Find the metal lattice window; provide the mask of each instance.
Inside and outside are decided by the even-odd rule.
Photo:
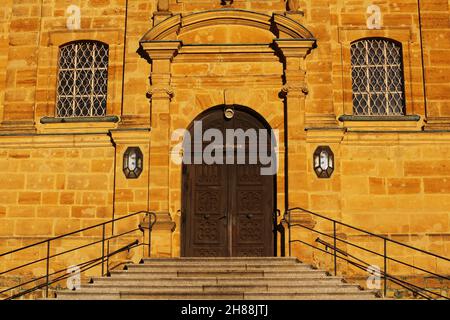
[[[402,54],[402,49],[401,44],[391,40],[385,39],[365,39],[352,43],[351,48],[352,76],[353,104],[353,111],[354,115],[376,116],[386,116],[405,115],[404,98],[404,88]]]
[[[108,63],[109,49],[107,44],[95,41],[79,41],[64,45],[60,48],[59,63],[56,116],[65,118],[68,117],[86,117],[105,116],[106,112],[108,73]]]

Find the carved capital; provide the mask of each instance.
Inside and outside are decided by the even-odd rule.
[[[168,86],[164,87],[151,87],[147,93],[147,97],[151,100],[156,99],[167,99],[171,100],[174,96],[174,91],[172,87]]]
[[[288,96],[290,92],[291,93],[302,93],[306,96],[309,92],[309,90],[306,84],[304,82],[303,84],[293,85],[289,84],[285,84],[281,89],[280,95],[283,96]]]
[[[171,61],[178,52],[182,45],[181,41],[150,41],[148,42],[141,42],[141,46],[143,51],[145,51],[152,60],[162,60],[166,59]]]
[[[275,39],[274,42],[275,44],[285,58],[286,57],[305,58],[311,51],[315,47],[316,41],[313,39]]]

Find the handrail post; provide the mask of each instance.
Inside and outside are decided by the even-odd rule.
[[[50,240],[48,240],[47,243],[47,249],[46,266],[46,298],[50,297],[49,296],[49,272],[50,254]]]
[[[149,223],[148,240],[148,256],[150,259],[151,255],[151,241],[152,225],[151,216],[150,213],[148,216],[149,220],[148,224]]]
[[[109,264],[110,248],[110,242],[108,239],[107,246],[107,250],[106,265],[106,272],[107,270],[106,275],[110,276],[109,275]]]
[[[387,271],[388,273],[387,266],[387,241],[385,237],[384,240],[384,252],[383,256],[384,260],[384,297],[388,296],[387,295],[387,280],[388,282],[387,275]]]
[[[103,224],[102,227],[102,268],[101,275],[104,276],[104,269],[105,253],[105,224]]]
[[[288,237],[289,245],[288,243],[289,247],[289,257],[292,257],[291,248],[291,213],[288,208],[287,214],[288,212]]]
[[[281,252],[280,253],[282,257],[284,257],[286,256],[285,243],[286,239],[285,234],[285,230],[282,224],[280,223],[279,227],[280,235],[281,248],[280,249]]]
[[[336,221],[333,221],[333,230],[334,248],[334,275],[337,276],[337,256],[336,252],[337,248],[336,231]]]

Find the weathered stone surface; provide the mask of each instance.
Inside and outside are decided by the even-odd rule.
[[[55,0],[41,2],[5,0],[0,12],[0,252],[141,210],[161,213],[159,224],[155,225],[153,255],[179,257],[181,245],[181,166],[171,162],[173,143],[169,138],[174,130],[187,127],[203,110],[223,104],[237,104],[249,107],[266,119],[273,128],[279,130],[279,167],[276,184],[278,209],[284,213],[287,192],[289,197],[288,207],[300,206],[376,233],[382,233],[445,256],[450,255],[450,161],[450,52],[449,5],[447,0],[421,1],[421,30],[419,26],[417,1],[381,1],[382,29],[367,30],[367,1],[312,1],[234,1],[231,6],[223,6],[220,1],[152,1],[136,0],[125,9],[125,2],[108,0],[80,1],[81,30],[67,30],[67,3]],[[419,120],[399,121],[337,121],[342,114],[352,115],[352,90],[350,46],[353,41],[367,37],[386,37],[400,42],[403,50],[406,114],[419,116]],[[102,41],[109,45],[107,115],[120,117],[120,122],[40,123],[41,117],[54,117],[57,88],[59,46],[82,39]],[[318,179],[313,169],[312,154],[319,145],[330,145],[335,155],[335,171],[330,179]],[[122,162],[125,149],[138,146],[144,155],[144,171],[138,179],[125,179]],[[297,246],[294,252],[307,261],[323,261],[323,268],[331,268],[333,262]],[[299,215],[296,221],[315,228],[331,229],[307,215]],[[117,225],[118,231],[137,226],[141,220]],[[422,262],[422,257],[393,250],[395,254]],[[142,37],[150,41],[139,50]],[[309,236],[306,232],[296,231],[295,236]],[[401,274],[410,271],[399,268],[393,270]],[[359,238],[360,244],[375,245]],[[84,234],[98,236],[98,231]],[[149,32],[152,16],[154,28]]]
[[[185,299],[236,299],[240,300],[251,299],[281,299],[285,300],[320,299],[375,299],[376,291],[364,291],[354,285],[343,283],[342,279],[328,276],[322,271],[313,269],[308,265],[300,263],[294,259],[284,258],[265,258],[217,259],[199,258],[195,260],[189,259],[146,259],[143,264],[135,265],[128,264],[125,271],[115,271],[110,278],[94,278],[92,285],[85,286],[78,291],[67,291],[61,290],[57,292],[57,298],[61,300],[110,299],[166,299],[170,300]],[[274,267],[282,271],[282,275],[274,271]]]

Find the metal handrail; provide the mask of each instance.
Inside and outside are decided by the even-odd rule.
[[[98,224],[57,236],[0,254],[0,259],[25,250],[45,244],[47,245],[47,253],[45,258],[40,258],[9,269],[5,271],[0,272],[0,276],[2,276],[37,263],[46,261],[46,273],[42,276],[19,284],[1,291],[0,294],[11,291],[29,284],[33,282],[45,279],[45,282],[21,292],[11,296],[5,299],[14,299],[25,295],[40,289],[45,288],[45,295],[48,299],[49,291],[49,286],[54,283],[63,280],[71,275],[66,274],[54,279],[50,279],[50,277],[59,274],[67,269],[62,269],[50,274],[50,259],[83,249],[101,243],[101,256],[80,264],[73,266],[76,267],[83,266],[83,268],[87,266],[90,267],[79,272],[80,274],[96,266],[101,265],[101,269],[102,276],[105,275],[105,261],[107,270],[106,274],[109,274],[109,258],[117,254],[126,250],[130,250],[144,245],[148,247],[148,256],[151,257],[151,232],[157,218],[155,213],[147,211],[140,211],[116,218]],[[102,228],[102,235],[101,240],[96,240],[92,242],[51,255],[50,253],[51,243],[56,240],[62,239],[67,237],[100,227]],[[139,215],[145,215],[144,221],[148,216],[148,226],[142,227],[141,222],[136,228],[117,234],[112,231],[110,236],[106,237],[106,226],[125,219]],[[115,239],[128,235],[137,231],[141,231],[144,237],[144,228],[148,230],[148,242],[143,241],[140,244],[138,240],[119,249],[111,253],[109,251],[109,241]],[[107,253],[105,253],[105,243],[108,242]],[[93,262],[96,265],[90,266]]]
[[[401,264],[445,280],[450,280],[450,277],[446,276],[421,268],[391,257],[387,253],[387,246],[389,242],[445,261],[450,262],[450,259],[428,251],[388,238],[336,220],[300,207],[297,207],[286,210],[280,224],[286,222],[288,229],[288,234],[289,256],[292,256],[292,242],[298,242],[307,246],[334,256],[334,274],[337,275],[337,259],[342,259],[359,268],[364,269],[359,263],[349,259],[354,259],[369,266],[369,264],[353,255],[347,253],[337,247],[337,242],[341,242],[364,251],[383,258],[384,262],[384,266],[383,271],[379,270],[384,282],[384,288],[383,292],[385,297],[387,294],[387,282],[389,281],[398,284],[417,295],[428,299],[432,299],[431,295],[441,298],[448,299],[450,298],[418,286],[401,279],[399,279],[388,273],[388,267],[387,262],[390,261]],[[382,240],[383,242],[383,253],[379,253],[338,237],[337,234],[337,225],[355,230]],[[299,223],[291,224],[291,212],[298,211],[307,213],[311,215],[331,222],[333,226],[333,231],[332,235],[320,231]],[[333,239],[333,245],[317,237],[316,242],[321,244],[328,248],[332,249],[332,253],[321,249],[304,241],[298,239],[292,240],[291,228],[300,227],[320,235]],[[430,294],[426,296],[423,292]],[[366,273],[369,270],[365,269]]]
[[[43,283],[19,293],[5,299],[6,300],[12,300],[43,288],[52,284],[66,279],[72,276],[72,274],[68,274],[66,269],[63,268],[48,275],[51,276],[66,272],[66,273],[52,280],[48,283]],[[80,267],[80,274],[97,266],[101,264],[102,257],[99,257],[86,262],[75,265],[75,267]],[[141,243],[140,245],[138,240],[137,240],[107,255],[109,258],[119,253],[127,250],[129,251],[134,248],[144,245],[146,244]],[[19,288],[25,285],[42,279],[46,277],[46,275],[33,279],[29,281],[15,286],[2,291],[0,293],[3,293],[15,289]]]
[[[432,298],[421,293],[420,290],[411,290],[410,286],[413,287],[420,288],[416,286],[405,281],[391,276],[387,274],[380,270],[380,276],[384,275],[390,279],[390,281],[395,283],[405,288],[426,299],[431,300]],[[337,258],[341,259],[357,267],[362,270],[367,271],[367,266],[370,265],[366,262],[362,261],[362,260],[350,255],[352,257],[367,265],[365,267],[361,264],[338,255],[337,254]],[[316,250],[320,251],[329,255],[334,255],[326,250],[321,249],[301,240],[291,240],[294,242],[298,242],[303,244]],[[441,297],[448,299],[443,296],[429,291],[425,289],[421,290],[427,291]],[[327,247],[334,249],[333,245],[328,244]],[[347,254],[346,252],[346,256],[350,256]]]
[[[332,245],[324,241],[317,237],[316,242],[326,246],[327,247],[334,250],[338,253],[342,254],[345,258],[341,256],[337,255],[337,258],[344,260],[357,267],[361,269],[366,271],[370,264],[367,262],[338,248],[336,248]],[[429,296],[424,295],[417,291],[424,291],[430,294],[435,295],[441,298],[448,299],[448,298],[444,296],[424,288],[419,287],[404,280],[395,277],[380,270],[380,276],[387,277],[391,281],[396,283],[407,289],[412,289],[408,287],[411,287],[416,290],[409,290],[423,297],[429,299],[433,299]],[[352,258],[360,262],[360,263],[350,260],[348,257]],[[329,254],[334,255],[327,251],[325,252]]]
[[[364,230],[360,228],[356,227],[350,225],[333,219],[308,210],[300,207],[296,207],[294,208],[288,209],[285,214],[285,215],[293,211],[302,211],[313,215],[338,224],[367,234],[390,242],[395,243],[402,246],[407,247],[414,250],[443,259],[447,261],[450,261],[450,259],[436,254],[422,249],[411,246],[383,236]]]

